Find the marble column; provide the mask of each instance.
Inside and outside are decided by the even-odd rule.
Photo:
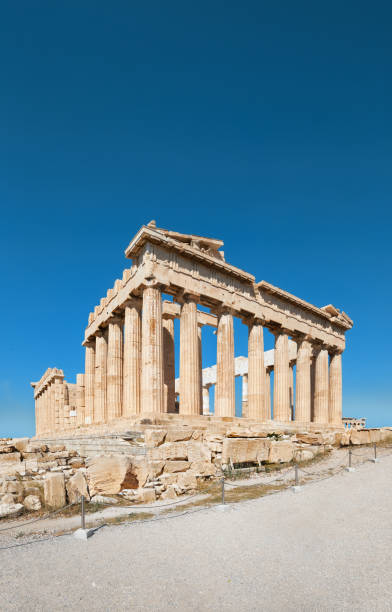
[[[341,353],[333,353],[330,355],[329,376],[329,424],[342,426],[342,357]]]
[[[329,376],[328,367],[328,351],[324,348],[320,348],[316,354],[315,361],[315,381],[314,404],[314,422],[321,424],[328,424],[329,416],[328,402],[329,398],[328,381]]]
[[[41,397],[39,396],[38,395],[35,399],[35,428],[36,436],[39,436],[41,432],[41,401],[40,403]]]
[[[254,322],[249,325],[248,342],[248,402],[247,417],[253,419],[264,421],[268,420],[265,408],[265,383],[264,352],[263,327],[260,322]]]
[[[55,425],[55,431],[62,431],[64,427],[63,411],[64,403],[64,394],[63,381],[58,378],[54,378],[54,386],[53,390],[54,398]]]
[[[248,412],[248,374],[243,374],[242,379],[242,418],[247,418]]]
[[[42,401],[43,423],[43,427],[42,431],[46,434],[49,430],[49,413],[48,392],[48,388],[47,386],[43,388],[42,397]]]
[[[141,358],[141,304],[135,300],[131,300],[125,304],[124,319],[124,351],[123,374],[123,416],[130,416],[140,413]]]
[[[55,403],[54,384],[52,381],[49,385],[48,389],[49,409],[50,421],[50,425],[49,430],[51,434],[56,431],[56,426]]]
[[[81,373],[76,375],[77,393],[76,405],[77,415],[77,425],[83,425],[85,422],[85,375]]]
[[[268,366],[265,370],[265,408],[267,420],[271,420],[271,375],[272,367]]]
[[[294,363],[289,363],[289,397],[290,415],[290,419],[294,421]]]
[[[217,375],[215,393],[215,416],[224,417],[235,417],[235,374],[233,317],[231,313],[227,311],[222,311],[219,315],[218,319],[217,334]]]
[[[170,413],[176,413],[175,400],[175,351],[174,328],[174,315],[166,315],[163,319],[163,345],[164,367],[164,404],[165,412]]]
[[[186,296],[181,308],[180,325],[180,406],[179,408],[180,414],[193,415],[199,415],[201,411],[200,395],[201,383],[201,374],[199,350],[199,343],[197,313],[197,303],[196,299],[190,296]]]
[[[116,316],[109,319],[108,332],[107,370],[107,408],[108,422],[122,416],[122,393],[123,371],[123,320]]]
[[[295,413],[295,421],[300,422],[309,423],[311,420],[311,345],[306,339],[299,339],[297,345],[298,345],[296,367],[296,390]]]
[[[202,331],[203,325],[199,323],[198,324],[198,351],[199,361],[200,381],[200,385],[199,389],[200,397],[200,413],[202,416],[203,412],[203,400],[202,379]]]
[[[162,321],[162,301],[160,288],[156,286],[146,286],[143,291],[142,335],[142,365],[141,388],[141,409],[142,413],[160,413],[164,412],[164,393],[163,370],[163,344]]]
[[[107,363],[108,341],[107,329],[96,332],[95,374],[94,395],[94,410],[91,421],[95,423],[102,423],[107,422]],[[87,377],[85,381],[86,385],[86,414],[87,412]]]
[[[285,422],[290,421],[289,377],[289,365],[288,342],[288,334],[284,332],[276,332],[275,337],[274,366],[274,386],[273,409],[273,416],[274,420]]]
[[[95,376],[95,352],[96,348],[95,339],[85,344],[85,423],[88,424],[92,423],[94,412],[94,398]]]
[[[204,386],[202,387],[203,407],[203,415],[207,416],[210,415],[210,403],[209,390],[209,386]]]

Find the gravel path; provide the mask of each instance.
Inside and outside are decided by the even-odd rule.
[[[391,610],[392,592],[391,556],[392,532],[392,456],[384,456],[378,464],[364,463],[353,473],[344,472],[325,480],[308,484],[298,493],[286,490],[271,496],[227,506],[223,511],[218,507],[148,523],[106,527],[100,530],[86,543],[68,535],[0,551],[0,605],[2,610],[38,610],[43,611],[72,610],[219,610],[316,611],[333,610],[378,611]]]

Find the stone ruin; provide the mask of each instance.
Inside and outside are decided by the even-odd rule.
[[[79,427],[87,430],[90,425],[109,424],[119,418],[132,419],[141,415],[152,416],[179,412],[185,422],[188,417],[207,414],[207,389],[215,384],[214,418],[235,418],[235,377],[238,370],[234,352],[233,316],[239,317],[248,328],[248,358],[240,374],[244,377],[243,417],[262,423],[295,424],[307,429],[342,427],[342,381],[341,356],[345,346],[345,334],[354,324],[345,313],[330,305],[319,308],[265,281],[256,282],[254,276],[226,262],[222,251],[223,241],[160,229],[152,222],[141,228],[124,252],[133,263],[114,284],[89,316],[83,344],[85,348],[85,372],[77,375],[76,384],[65,383],[62,369],[49,368],[38,383],[33,383],[36,415],[36,436],[49,436]],[[217,359],[213,380],[202,367],[201,328],[205,325],[216,327]],[[173,319],[178,317],[180,321],[180,379],[175,382]],[[267,327],[275,336],[274,358],[268,359],[264,352],[263,331]],[[293,364],[296,368],[295,399],[293,395]],[[162,294],[172,295],[173,302],[162,300]],[[210,313],[198,311],[198,304],[209,308]],[[274,373],[273,393],[269,381],[272,369]]]
[[[330,304],[319,308],[265,281],[257,282],[254,276],[228,263],[222,250],[223,241],[158,228],[151,222],[139,230],[124,253],[132,263],[89,315],[83,342],[85,349],[85,371],[77,375],[75,384],[66,382],[62,370],[50,367],[38,382],[30,383],[34,389],[37,442],[63,443],[88,457],[110,456],[111,450],[107,445],[108,437],[115,436],[123,454],[133,457],[133,465],[149,474],[147,478],[137,479],[137,488],[155,485],[156,495],[162,495],[176,484],[176,492],[184,492],[179,483],[189,480],[193,487],[197,478],[210,477],[229,464],[291,462],[303,449],[300,435],[332,436],[334,444],[344,432],[342,417],[342,354],[345,348],[345,334],[354,324],[347,314]],[[202,328],[206,325],[215,328],[217,343],[216,366],[202,369]],[[235,358],[233,317],[238,317],[248,327],[248,355]],[[242,376],[242,416],[236,417],[235,376]],[[264,327],[275,335],[275,348],[271,351],[264,351]],[[175,379],[175,344],[178,340],[180,350],[179,379]],[[179,339],[174,335],[174,321],[180,319]],[[209,398],[211,386],[216,388],[213,410]]]

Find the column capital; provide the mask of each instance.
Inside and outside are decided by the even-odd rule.
[[[142,299],[139,297],[134,296],[130,296],[123,304],[123,307],[134,307],[141,310],[142,306]]]
[[[254,325],[262,325],[264,328],[266,320],[264,316],[262,317],[258,317],[254,315],[249,314],[241,318],[242,323],[247,326],[250,327]]]
[[[108,325],[113,324],[117,324],[122,325],[123,323],[123,318],[122,316],[117,314],[110,317],[107,321]]]
[[[198,304],[200,300],[200,294],[195,292],[190,291],[183,289],[185,290],[178,291],[175,297],[175,301],[180,304],[182,305],[186,302],[194,302]]]

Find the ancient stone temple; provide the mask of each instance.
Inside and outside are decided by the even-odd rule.
[[[319,308],[265,281],[257,282],[254,276],[226,262],[220,240],[158,229],[154,221],[139,230],[124,253],[132,263],[89,315],[83,343],[85,350],[85,372],[77,375],[76,384],[66,383],[62,369],[49,368],[39,382],[31,383],[34,389],[37,435],[41,436],[78,428],[86,431],[96,425],[114,423],[120,419],[131,420],[177,413],[185,421],[189,419],[229,420],[235,418],[235,376],[242,376],[242,418],[267,424],[283,424],[304,429],[342,429],[342,354],[345,348],[345,333],[354,323],[345,313],[330,305]],[[205,324],[216,328],[217,351],[215,367],[202,369],[201,329]],[[235,357],[233,317],[238,317],[248,328],[248,357]],[[264,352],[264,331],[265,327],[275,335],[275,349]],[[175,344],[178,340],[180,348],[179,379],[175,379]],[[180,338],[174,338],[174,318],[180,318]],[[214,407],[210,406],[209,389],[215,385]],[[198,305],[207,308],[209,312],[199,310]],[[162,297],[172,295],[172,301]]]

